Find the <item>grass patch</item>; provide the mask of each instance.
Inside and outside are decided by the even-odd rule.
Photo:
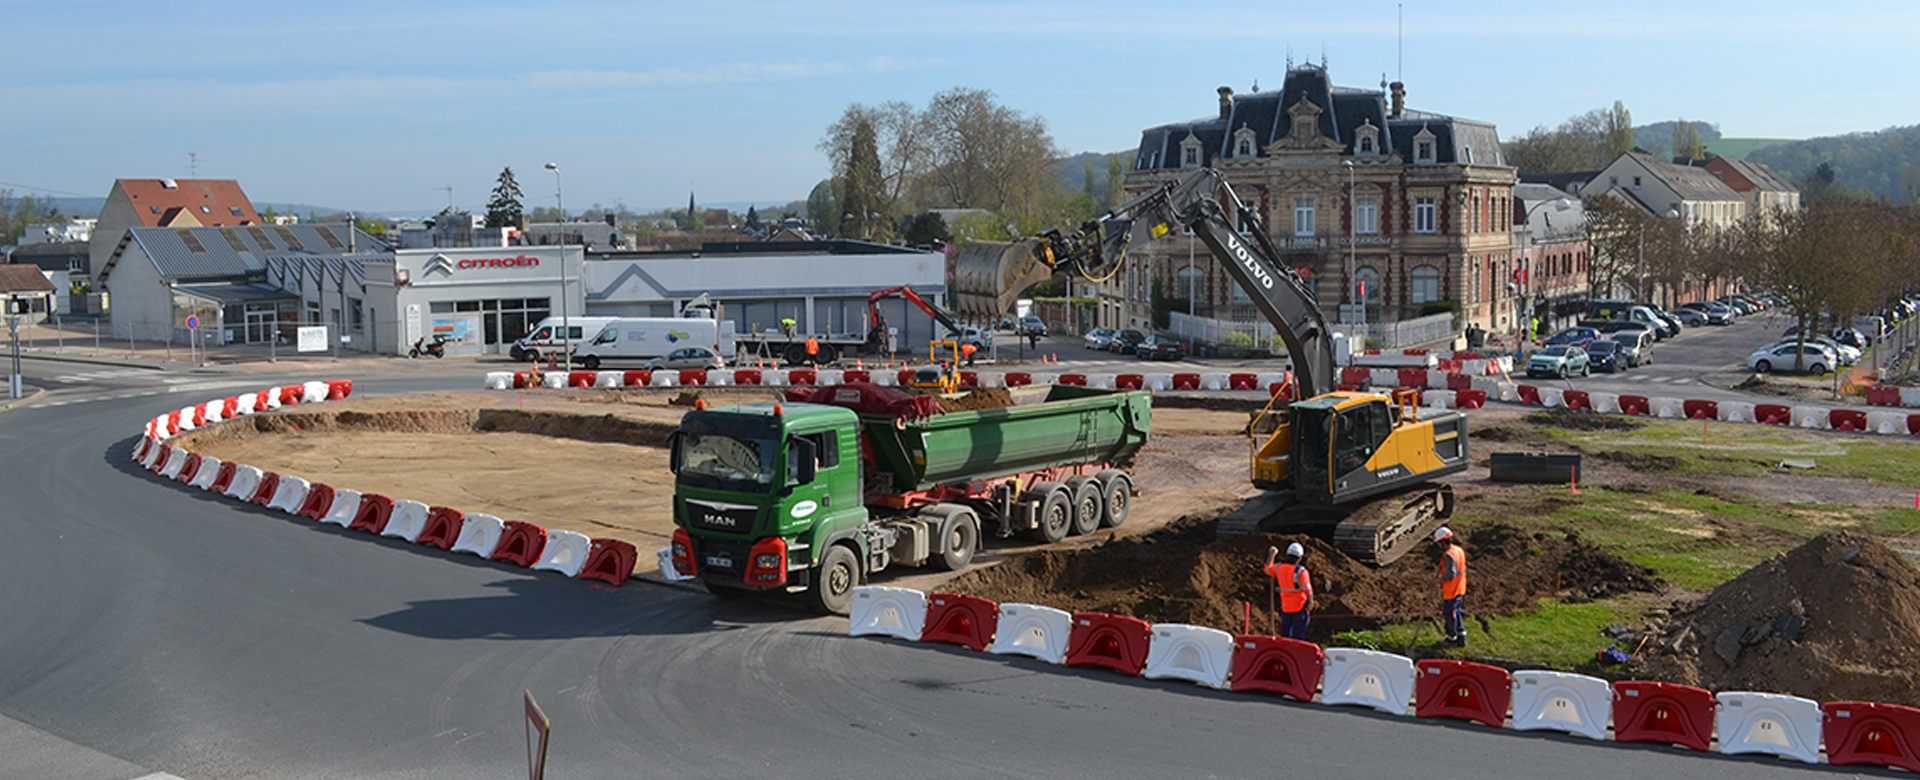
[[[1713,423],[1635,418],[1646,425],[1634,430],[1579,431],[1557,428],[1541,429],[1550,439],[1587,454],[1625,451],[1636,456],[1670,458],[1679,462],[1673,470],[1711,476],[1762,476],[1779,472],[1778,465],[1786,459],[1810,459],[1817,465],[1811,474],[1859,478],[1878,485],[1912,485],[1914,473],[1920,473],[1920,448],[1903,440],[1867,439],[1833,434],[1797,435],[1774,427],[1732,423]]]
[[[1554,599],[1541,599],[1538,608],[1506,615],[1487,615],[1484,623],[1472,613],[1470,592],[1467,605],[1469,646],[1466,650],[1446,650],[1449,655],[1467,654],[1526,660],[1560,670],[1570,670],[1594,661],[1596,652],[1611,643],[1600,633],[1607,625],[1629,622],[1639,614],[1637,609],[1609,600],[1570,605]],[[1371,641],[1378,649],[1397,653],[1408,652],[1410,647],[1430,648],[1442,637],[1437,619],[1396,625],[1359,635],[1340,637],[1360,643]]]

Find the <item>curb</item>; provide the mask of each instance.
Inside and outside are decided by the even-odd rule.
[[[162,364],[155,364],[144,358],[113,358],[69,355],[57,353],[23,352],[21,358],[59,362],[120,367],[135,368],[164,372],[170,370],[169,366]]]
[[[0,400],[0,413],[16,408],[33,404],[50,393],[46,388],[35,388],[35,392],[31,395],[18,399],[10,399]]]

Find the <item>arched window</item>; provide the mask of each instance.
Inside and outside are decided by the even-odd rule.
[[[1413,268],[1409,276],[1409,302],[1417,305],[1440,300],[1440,271],[1432,265],[1421,265]]]
[[[1197,297],[1205,294],[1205,285],[1204,272],[1197,267],[1183,266],[1176,273],[1176,289],[1172,291],[1174,295],[1197,300]]]

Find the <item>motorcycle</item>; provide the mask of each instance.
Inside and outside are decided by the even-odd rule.
[[[436,358],[445,358],[445,341],[443,337],[436,337],[433,342],[427,343],[424,337],[415,343],[409,351],[409,358],[419,358],[423,352],[427,353]]]

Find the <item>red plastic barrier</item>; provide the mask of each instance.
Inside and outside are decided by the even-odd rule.
[[[1907,429],[1910,434],[1920,434],[1920,414],[1910,414],[1907,419]]]
[[[1137,676],[1144,668],[1149,650],[1151,627],[1146,621],[1135,618],[1094,612],[1073,613],[1066,664],[1070,666],[1101,666]]]
[[[1265,691],[1277,693],[1307,702],[1312,701],[1323,677],[1323,655],[1320,646],[1309,642],[1270,636],[1242,635],[1235,638],[1231,679],[1231,691]]]
[[[309,488],[308,492],[296,515],[318,520],[326,515],[330,510],[335,498],[335,491],[331,486],[321,483],[312,483]]]
[[[622,380],[623,386],[633,387],[638,386],[643,387],[650,384],[653,372],[650,370],[630,370],[623,373]]]
[[[992,641],[996,631],[999,613],[997,603],[983,598],[959,594],[935,592],[929,595],[929,605],[920,642],[944,642],[962,645],[982,652]]]
[[[1713,420],[1718,419],[1717,402],[1710,400],[1683,400],[1683,410],[1687,419],[1702,420]]]
[[[208,492],[224,493],[230,486],[239,464],[232,462],[224,462],[214,480],[208,487]]]
[[[539,526],[519,521],[507,521],[498,543],[490,558],[491,560],[512,562],[524,568],[529,567],[538,561],[546,543],[547,535],[546,530]]]
[[[204,427],[208,424],[207,415],[207,408],[208,404],[202,404],[194,406],[191,420],[195,428]]]
[[[1473,377],[1465,374],[1453,373],[1447,374],[1447,389],[1458,391],[1473,390]]]
[[[1291,382],[1284,381],[1272,383],[1268,386],[1268,390],[1270,398],[1278,397],[1285,395],[1290,401],[1293,396],[1293,388]]]
[[[182,483],[191,482],[198,470],[202,461],[202,456],[197,453],[189,453],[181,469],[174,478],[174,481]]]
[[[1458,373],[1462,368],[1462,361],[1459,359],[1441,359],[1437,361],[1436,369],[1448,374]]]
[[[1175,373],[1172,378],[1173,389],[1180,390],[1198,390],[1200,387],[1200,375],[1197,373]]]
[[[269,390],[260,392],[254,395],[254,411],[258,412],[270,410],[270,401],[277,391],[270,389]]]
[[[1057,383],[1061,385],[1085,387],[1087,383],[1087,377],[1083,374],[1070,373],[1060,375]]]
[[[1701,688],[1658,682],[1627,681],[1614,683],[1612,716],[1616,742],[1654,742],[1680,745],[1704,752],[1710,749],[1716,700],[1711,692]]]
[[[1823,738],[1829,763],[1833,765],[1866,765],[1896,767],[1920,773],[1920,709],[1891,704],[1845,701],[1823,703]]]
[[[1116,388],[1124,390],[1140,390],[1144,385],[1144,376],[1140,374],[1121,374],[1116,377],[1115,384]]]
[[[348,527],[357,530],[364,530],[377,535],[383,532],[390,519],[393,506],[393,500],[383,495],[370,493],[363,495],[355,517]]]
[[[302,402],[304,395],[304,385],[289,385],[280,388],[279,395],[279,400],[283,406],[290,405],[296,405]]]
[[[1358,386],[1371,380],[1371,371],[1364,367],[1348,366],[1342,368],[1339,383]]]
[[[910,386],[913,377],[916,372],[912,369],[902,369],[897,374],[896,378],[898,386],[905,387]]]
[[[443,550],[449,550],[458,539],[464,524],[464,515],[461,511],[442,506],[432,506],[422,530],[414,541],[418,544],[435,546]]]
[[[734,381],[736,385],[761,385],[763,376],[761,371],[757,369],[741,369],[735,371]]]
[[[1541,401],[1538,387],[1525,384],[1521,384],[1516,387],[1517,394],[1521,403],[1527,405],[1540,405]]]
[[[1786,405],[1772,404],[1756,404],[1755,409],[1755,415],[1756,421],[1766,424],[1783,425],[1792,425],[1791,407]]]
[[[534,371],[522,371],[514,373],[513,378],[513,388],[518,389],[536,388],[541,386],[542,382],[540,374]]]
[[[1402,387],[1417,388],[1425,387],[1427,383],[1427,373],[1426,369],[1408,368],[1402,368],[1397,371],[1398,384]]]
[[[1458,391],[1456,397],[1456,407],[1460,409],[1478,409],[1483,407],[1487,401],[1487,392],[1483,390],[1470,389]]]
[[[686,369],[679,372],[678,380],[680,385],[685,386],[703,386],[707,383],[708,371],[700,369]]]
[[[814,369],[794,369],[789,372],[789,384],[796,386],[808,386],[817,384],[817,371]]]
[[[1566,408],[1570,410],[1592,410],[1592,403],[1589,391],[1571,390],[1563,391],[1563,401]]]
[[[140,461],[144,459],[151,448],[154,444],[154,440],[151,436],[151,431],[149,430],[148,434],[142,436],[136,446],[132,456],[133,461]]]
[[[1228,378],[1229,388],[1233,390],[1252,390],[1257,389],[1258,381],[1256,373],[1231,373]]]
[[[977,371],[960,371],[960,387],[965,388],[979,388],[979,376]]]
[[[1479,722],[1499,729],[1505,721],[1511,698],[1511,674],[1502,668],[1468,662],[1436,659],[1420,661],[1417,666],[1415,693],[1417,718],[1453,718]]]
[[[1409,404],[1416,407],[1421,405],[1424,397],[1424,390],[1417,388],[1396,388],[1389,394],[1395,404]]]
[[[232,419],[240,415],[240,406],[242,399],[236,396],[224,400],[222,408],[222,419]]]
[[[1008,387],[1019,387],[1031,385],[1033,382],[1031,374],[1027,372],[1010,372],[1005,375],[1005,385]]]
[[[588,388],[593,387],[597,377],[597,372],[593,371],[574,371],[568,374],[567,383],[567,387],[575,387]]]
[[[271,502],[273,496],[278,489],[280,474],[269,471],[263,473],[255,493],[250,497],[249,502],[254,504],[265,505]]]
[[[1900,406],[1900,388],[1893,386],[1873,386],[1865,388],[1865,397],[1868,405]]]
[[[623,541],[595,537],[591,542],[586,562],[576,578],[600,580],[619,588],[629,578],[638,558],[634,545]]]
[[[1622,395],[1619,399],[1619,403],[1622,413],[1628,415],[1640,415],[1644,416],[1650,414],[1650,405],[1648,397],[1636,395]]]
[[[1400,350],[1401,354],[1409,356],[1423,356],[1429,353],[1429,349],[1419,348],[1409,348]]]
[[[843,381],[848,383],[859,382],[871,382],[872,378],[872,372],[868,370],[858,369],[850,369],[843,372]]]
[[[1862,410],[1850,409],[1834,409],[1829,412],[1829,424],[1834,430],[1851,431],[1861,431],[1868,430],[1866,412]]]
[[[328,388],[327,400],[331,401],[344,400],[350,396],[352,389],[352,380],[330,380],[326,381]]]
[[[168,435],[177,435],[181,432],[180,423],[180,419],[181,413],[176,410],[167,415],[167,422],[166,426]]]

